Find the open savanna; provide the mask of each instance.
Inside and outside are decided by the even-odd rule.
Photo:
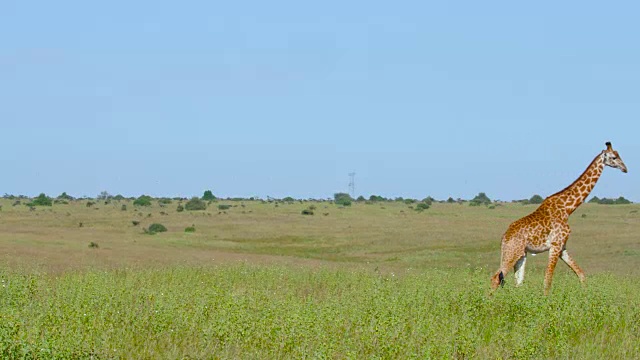
[[[640,205],[582,205],[571,218],[572,234],[567,246],[588,277],[585,288],[563,263],[557,266],[551,296],[542,297],[542,272],[546,264],[546,253],[528,259],[525,285],[514,289],[512,273],[507,276],[507,285],[489,297],[489,277],[499,266],[500,237],[510,222],[534,210],[536,205],[506,204],[490,207],[435,203],[422,213],[401,202],[357,203],[345,208],[326,202],[298,202],[222,201],[211,203],[206,211],[176,212],[177,201],[162,207],[155,201],[151,207],[134,207],[130,201],[100,203],[88,208],[85,200],[31,209],[4,199],[0,213],[0,358],[474,358],[640,358]],[[155,222],[165,225],[169,231],[149,236],[142,230]],[[302,210],[315,205],[314,215],[301,215]],[[188,234],[183,229],[194,224],[196,231]],[[220,204],[232,205],[228,210],[218,210]]]

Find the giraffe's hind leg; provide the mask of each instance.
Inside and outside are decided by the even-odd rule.
[[[521,258],[517,260],[514,266],[515,276],[515,286],[517,287],[521,285],[524,279],[525,272],[526,258],[526,254],[521,257]]]
[[[580,282],[584,283],[585,279],[585,275],[583,271],[577,264],[574,259],[570,256],[566,249],[563,249],[561,253],[561,258],[574,272],[579,278]]]

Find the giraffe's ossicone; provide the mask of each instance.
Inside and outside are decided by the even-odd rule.
[[[528,253],[536,254],[542,252],[549,251],[549,258],[544,280],[544,294],[548,294],[551,287],[553,273],[558,260],[562,259],[576,274],[582,283],[585,279],[584,273],[567,251],[566,244],[571,231],[567,221],[569,217],[585,200],[594,187],[602,173],[605,165],[627,172],[627,168],[617,151],[613,150],[611,143],[607,141],[606,149],[597,155],[580,177],[565,189],[546,198],[534,212],[512,223],[503,236],[501,242],[501,266],[491,279],[491,286],[494,290],[504,283],[504,277],[510,269],[514,267],[516,287],[521,285],[524,279],[525,266]]]

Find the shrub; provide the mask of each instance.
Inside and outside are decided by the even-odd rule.
[[[314,215],[314,211],[308,208],[303,210],[302,210],[301,214],[304,215]]]
[[[26,205],[30,206],[52,206],[53,201],[43,193],[42,192],[41,194]]]
[[[416,211],[422,211],[426,210],[430,208],[430,204],[423,202],[419,203],[415,206]]]
[[[94,203],[96,202],[89,201],[86,203],[86,207],[91,207],[96,204]]]
[[[169,198],[162,198],[158,200],[158,203],[161,204],[165,205],[167,204],[171,204],[172,202],[173,201]]]
[[[450,197],[445,201],[448,203],[454,203],[457,201],[455,200],[451,197]]]
[[[134,206],[150,206],[152,198],[150,196],[146,195],[142,195],[132,202]]]
[[[531,204],[540,204],[542,203],[544,199],[539,195],[536,194],[534,195],[527,201]]]
[[[140,221],[133,220],[132,222],[133,226],[136,226],[140,224]]]
[[[369,197],[369,201],[375,202],[380,201],[386,201],[387,199],[381,196],[376,195],[372,195]]]
[[[61,204],[65,205],[69,203],[67,200],[57,199],[52,202],[55,204]]]
[[[159,223],[154,223],[149,226],[148,231],[154,233],[162,232],[166,232],[167,230],[167,228],[163,225]]]
[[[434,200],[435,199],[430,196],[428,196],[422,200],[422,202],[428,204],[428,205],[432,205]]]
[[[127,206],[124,204],[122,204],[121,207],[121,211],[125,211],[127,210]]]
[[[177,208],[176,209],[177,212],[183,212],[184,210],[184,206],[182,204],[178,204]]]
[[[412,204],[417,202],[417,200],[408,198],[404,200],[404,203],[407,204]]]
[[[120,201],[124,200],[126,198],[123,195],[119,194],[117,196],[116,194],[113,198],[113,200]]]
[[[360,195],[362,196],[360,196],[355,200],[358,202],[364,202],[367,200],[363,197],[365,196]]]
[[[227,210],[231,208],[231,205],[225,204],[220,204],[219,206],[218,204],[218,209],[221,210]],[[277,207],[277,204],[276,205]]]
[[[345,193],[335,193],[334,196],[334,203],[338,205],[349,206],[351,205],[353,200],[351,196],[349,194]]]
[[[470,206],[488,205],[491,203],[491,199],[483,192],[480,192],[479,194],[470,201]]]
[[[70,201],[74,199],[73,197],[69,195],[65,192],[64,192],[58,196],[57,199]]]
[[[288,196],[282,199],[283,202],[287,202],[291,203],[295,201],[296,200],[292,197]]]
[[[207,204],[202,200],[196,197],[194,197],[188,201],[185,205],[184,208],[189,211],[206,210],[207,206]]]
[[[90,248],[99,248],[99,247],[98,243],[92,241],[88,246]]]
[[[588,202],[589,203],[599,203],[600,201],[600,199],[596,196],[592,197]]]
[[[192,233],[196,231],[195,225],[193,225],[188,227],[187,227],[184,229],[185,233]]]

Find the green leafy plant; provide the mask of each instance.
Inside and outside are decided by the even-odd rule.
[[[47,196],[43,193],[40,193],[38,197],[34,198],[31,202],[26,205],[31,206],[52,206],[53,201],[52,200],[52,199]]]
[[[191,211],[206,210],[207,206],[207,204],[202,200],[196,197],[194,197],[188,201],[184,206],[185,210]]]
[[[134,206],[145,206],[143,207],[151,206],[151,202],[152,198],[150,196],[146,195],[141,195],[141,196],[134,200],[133,203]]]
[[[166,232],[167,230],[167,228],[163,225],[159,223],[153,223],[148,227],[148,231],[153,233]]]

